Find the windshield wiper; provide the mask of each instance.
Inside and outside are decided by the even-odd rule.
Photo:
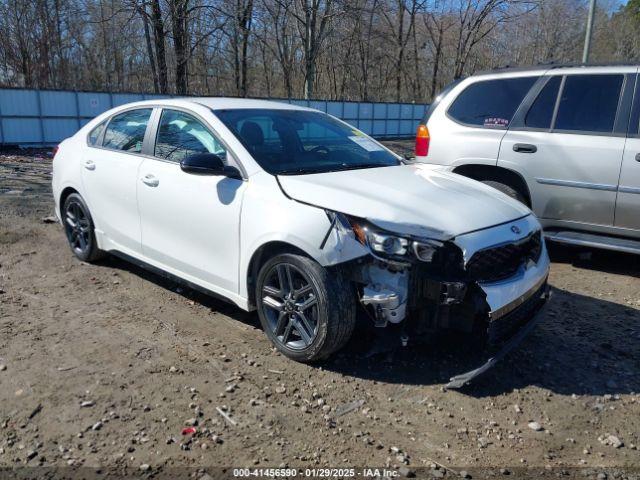
[[[360,169],[377,168],[393,166],[398,166],[396,165],[391,165],[376,163],[365,163],[361,164],[348,165],[344,164],[328,171],[336,171],[353,170]]]

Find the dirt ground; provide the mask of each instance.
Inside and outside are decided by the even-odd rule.
[[[551,279],[553,297],[543,321],[525,341],[498,366],[462,392],[443,389],[448,377],[469,366],[468,351],[455,343],[438,342],[373,355],[363,334],[332,360],[314,367],[291,362],[271,348],[259,325],[257,315],[200,295],[110,256],[97,265],[84,264],[72,257],[59,224],[45,222],[53,213],[50,182],[51,159],[45,155],[0,154],[0,477],[23,474],[41,478],[54,472],[111,478],[127,474],[135,476],[213,478],[232,474],[233,467],[356,468],[356,476],[364,476],[363,467],[390,467],[405,476],[440,478],[505,476],[517,477],[640,478],[640,282],[639,257],[596,251],[553,248]],[[333,478],[351,477],[348,472],[322,472]],[[181,434],[188,424],[196,426],[194,435]]]

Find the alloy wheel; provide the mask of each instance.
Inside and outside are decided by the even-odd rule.
[[[271,268],[266,277],[261,299],[263,310],[274,337],[282,344],[288,348],[296,350],[307,348],[313,343],[318,331],[318,296],[308,276],[299,268],[289,263],[278,263]]]

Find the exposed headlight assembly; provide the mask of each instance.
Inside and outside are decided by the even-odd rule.
[[[416,259],[422,262],[431,262],[438,248],[442,246],[442,242],[428,239],[415,239],[398,235],[379,228],[365,220],[338,213],[330,212],[330,217],[335,215],[335,220],[339,223],[341,228],[352,231],[357,241],[370,249],[373,255],[392,260],[405,261]]]

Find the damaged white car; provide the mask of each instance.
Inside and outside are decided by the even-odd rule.
[[[222,296],[246,310],[256,309],[266,335],[285,356],[307,362],[326,358],[344,346],[354,331],[357,310],[364,308],[377,328],[400,323],[404,344],[416,335],[428,335],[444,329],[475,335],[495,353],[486,364],[453,380],[450,386],[460,386],[489,367],[531,328],[548,295],[547,282],[549,261],[538,221],[526,207],[488,186],[454,174],[434,172],[419,165],[405,165],[399,156],[353,127],[324,113],[287,104],[255,100],[193,98],[142,102],[119,107],[98,117],[60,145],[54,158],[53,190],[58,214],[73,252],[83,261],[94,261],[108,251],[180,280],[197,289]]]

